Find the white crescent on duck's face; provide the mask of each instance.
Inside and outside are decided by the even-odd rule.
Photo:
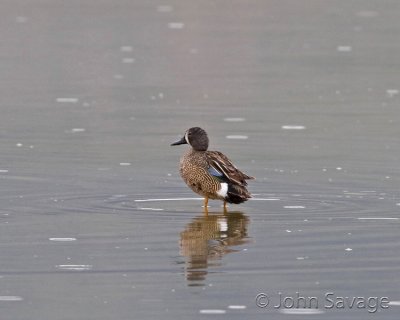
[[[190,145],[188,137],[188,129],[185,133],[185,136],[184,136],[187,143],[188,144]]]

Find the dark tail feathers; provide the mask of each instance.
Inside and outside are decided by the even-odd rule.
[[[229,203],[239,204],[244,202],[251,198],[251,195],[245,187],[243,186],[236,185],[232,184],[228,184],[228,188],[227,195],[224,199]]]

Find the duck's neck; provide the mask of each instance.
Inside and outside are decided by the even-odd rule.
[[[196,153],[205,153],[206,151],[207,150],[202,151],[204,150],[195,150],[194,148],[190,148],[189,153],[195,154]]]

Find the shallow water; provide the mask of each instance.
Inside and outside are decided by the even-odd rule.
[[[245,1],[158,2],[154,1],[42,1],[3,2],[0,9],[1,63],[0,172],[0,319],[205,319],[217,317],[230,319],[343,318],[399,319],[400,310],[399,278],[400,274],[399,118],[399,26],[397,1]],[[188,190],[178,175],[178,161],[186,146],[169,147],[189,126],[200,125],[208,131],[212,148],[226,153],[238,167],[257,178],[249,187],[255,198],[239,206],[231,205],[225,215],[219,201],[210,201],[209,216],[203,215],[202,200]],[[326,307],[329,292],[334,297],[389,297],[389,308],[357,307]],[[289,306],[298,293],[308,303],[311,297],[318,297],[318,309]],[[265,308],[257,307],[256,296],[265,292],[270,302]],[[288,298],[286,307],[276,308],[281,295]]]

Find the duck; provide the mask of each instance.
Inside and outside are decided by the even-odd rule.
[[[182,178],[189,188],[196,193],[204,197],[204,209],[207,211],[209,199],[223,201],[223,207],[225,211],[227,207],[227,203],[235,204],[239,204],[244,202],[251,198],[251,194],[247,189],[247,180],[256,179],[244,173],[237,168],[229,159],[226,155],[219,151],[208,151],[209,139],[206,131],[199,127],[192,127],[187,130],[181,139],[171,144],[173,146],[188,144],[191,148],[181,156],[179,171]]]

